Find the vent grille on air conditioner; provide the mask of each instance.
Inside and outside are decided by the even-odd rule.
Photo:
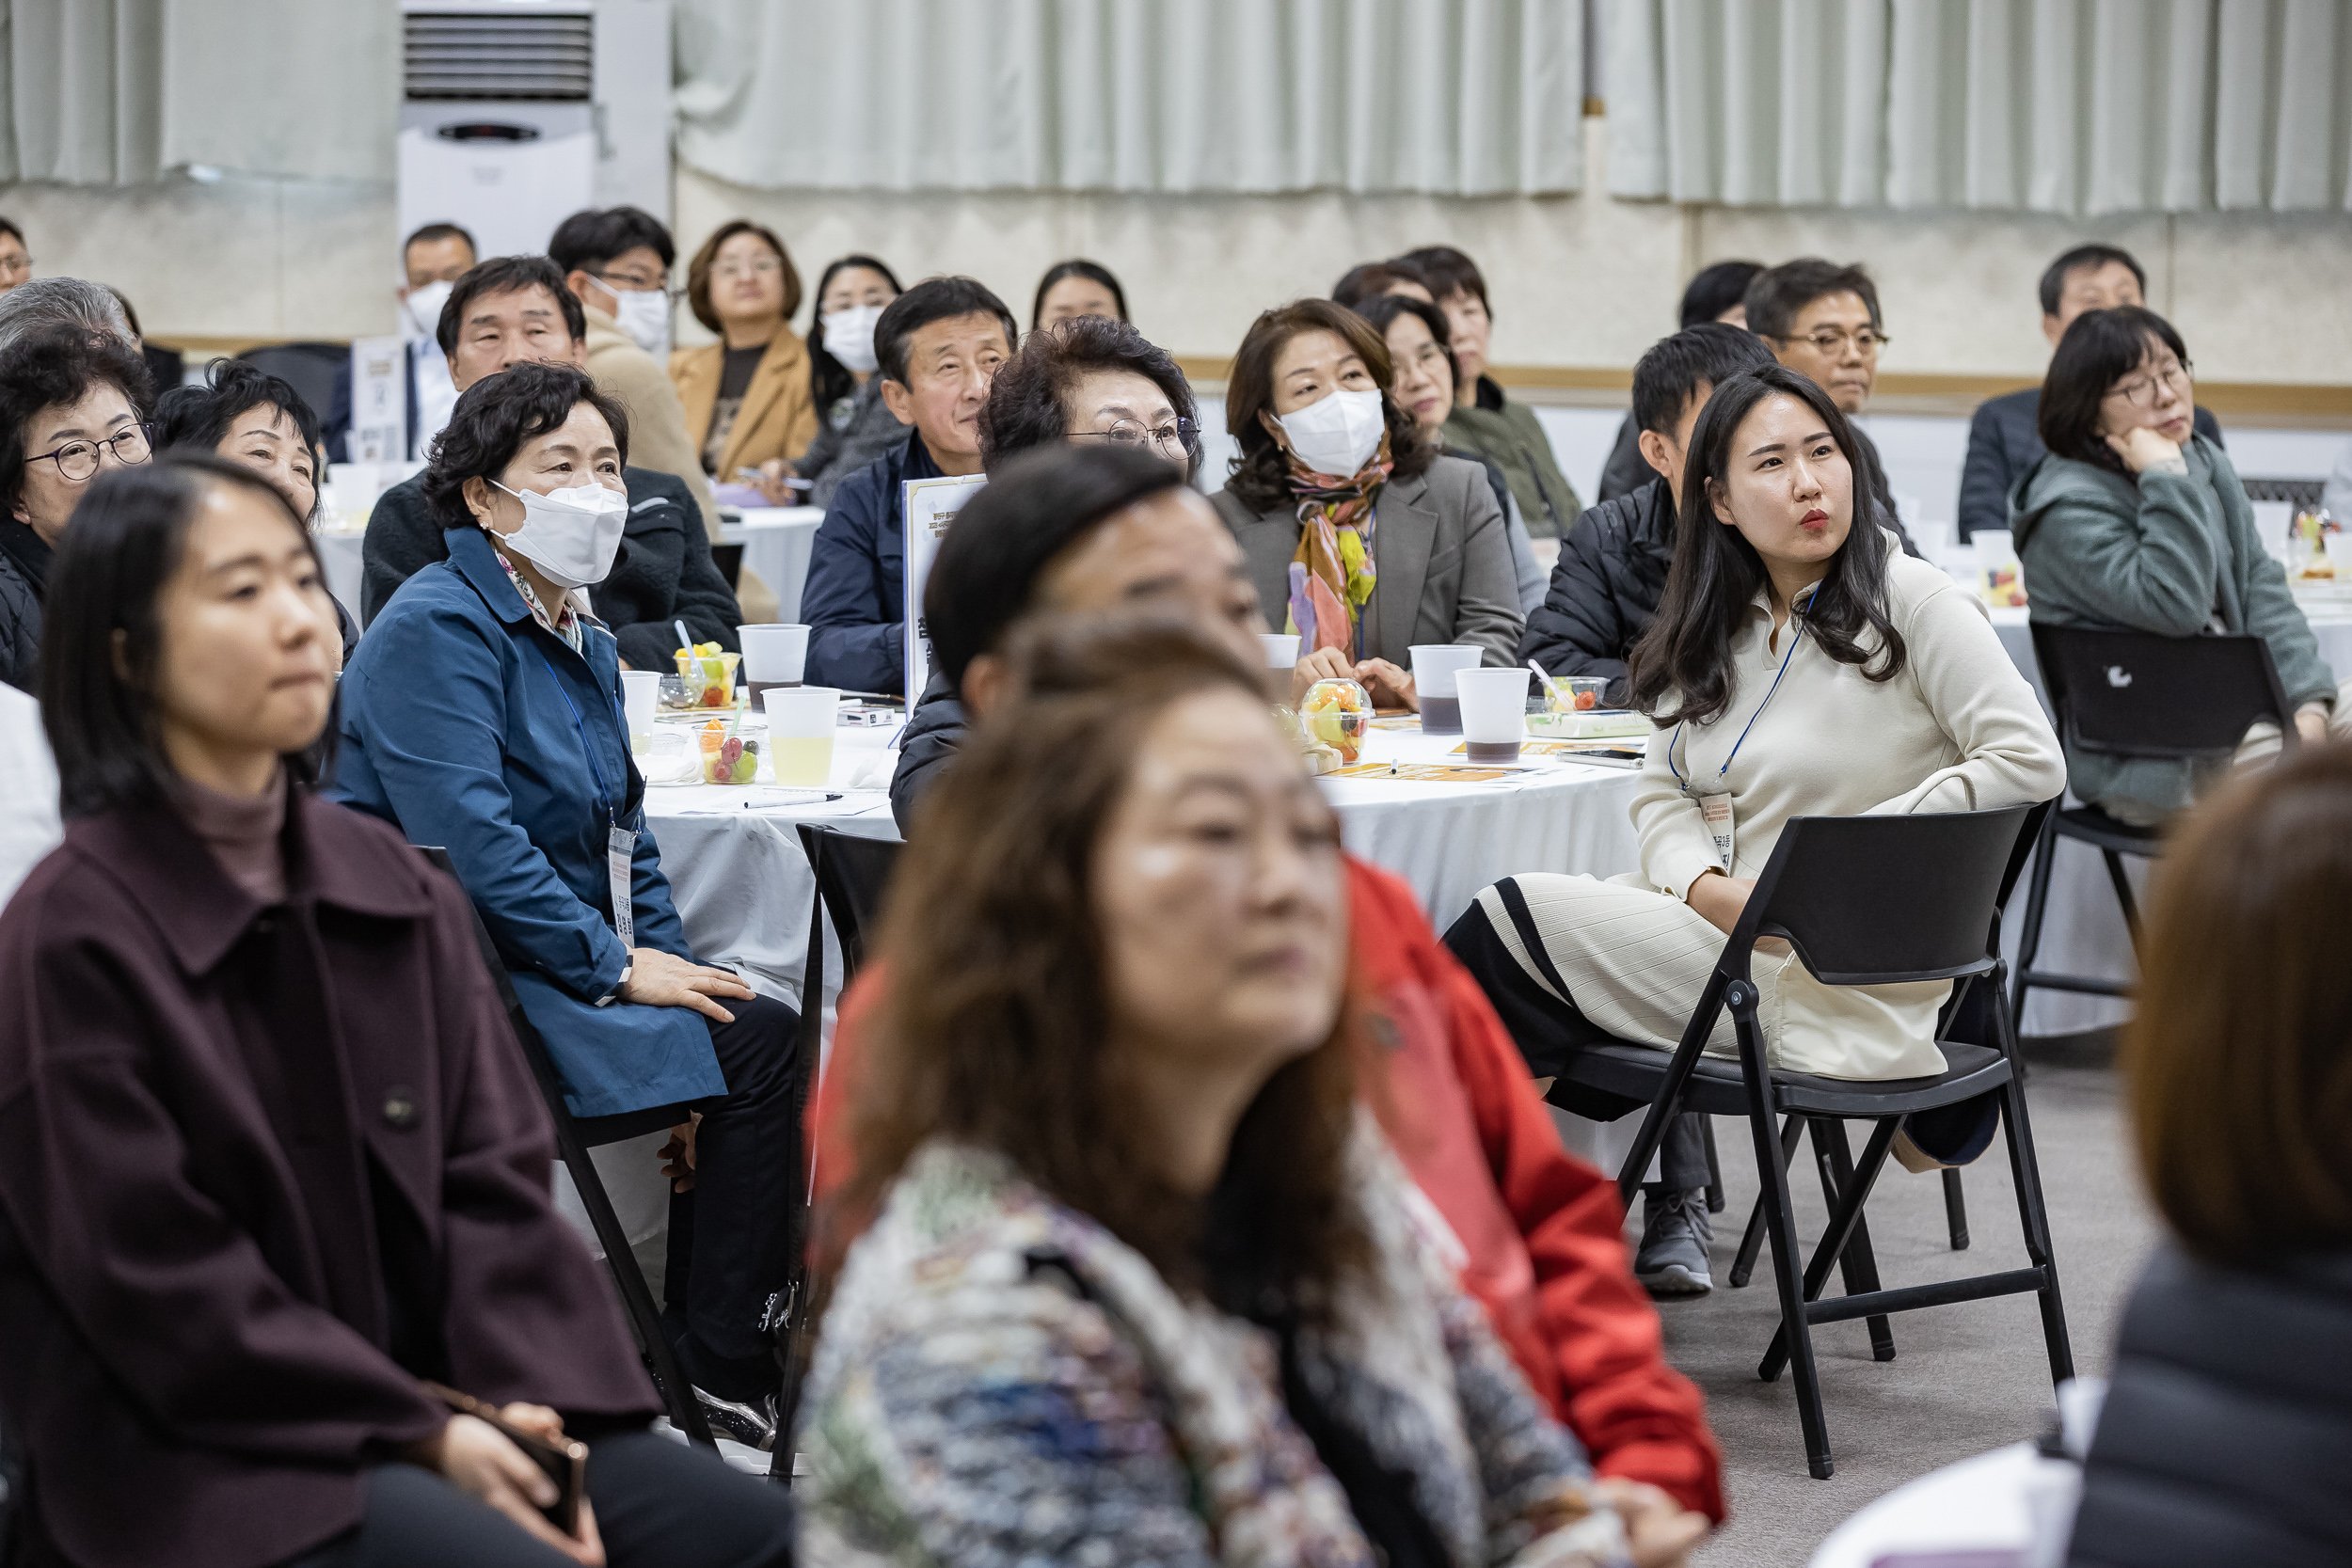
[[[588,14],[508,14],[412,11],[405,16],[405,97],[409,101],[487,100],[588,101],[593,93],[593,18]]]

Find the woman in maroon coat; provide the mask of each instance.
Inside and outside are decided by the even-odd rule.
[[[12,1524],[31,1563],[349,1568],[389,1562],[751,1564],[789,1561],[790,1513],[785,1495],[646,1431],[657,1402],[597,1269],[549,1203],[550,1132],[476,950],[463,895],[383,825],[313,798],[308,762],[332,706],[332,612],[312,544],[279,498],[249,471],[207,455],[166,459],[94,482],[53,569],[44,635],[43,717],[58,759],[68,837],[0,913],[0,1430],[24,1472]],[[568,1536],[539,1513],[554,1490],[511,1440],[428,1395],[428,1378],[501,1406],[516,1424],[588,1442],[587,1505]]]

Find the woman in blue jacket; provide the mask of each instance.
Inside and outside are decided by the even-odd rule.
[[[681,1363],[716,1424],[755,1445],[771,1438],[778,1370],[770,1335],[775,1302],[787,1275],[793,1125],[789,1078],[797,1015],[691,955],[643,812],[644,783],[631,760],[620,705],[617,643],[577,592],[609,572],[626,519],[627,417],[577,369],[528,363],[478,382],[458,400],[423,485],[445,531],[449,558],[412,576],[379,614],[342,677],[342,755],[332,796],[397,824],[413,844],[445,846],[509,967],[526,1012],[548,1043],[574,1114],[588,1117],[691,1101],[701,1110],[691,1190],[674,1196],[664,1314]]]

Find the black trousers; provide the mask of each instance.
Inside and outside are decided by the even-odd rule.
[[[612,1568],[786,1568],[792,1561],[793,1513],[788,1492],[771,1482],[733,1472],[714,1455],[645,1433],[631,1433],[591,1443],[586,1491]],[[433,1472],[404,1464],[387,1464],[367,1471],[365,1513],[358,1526],[286,1566],[294,1568],[577,1568],[571,1560]]]
[[[778,1380],[771,1346],[789,1273],[792,1211],[802,1198],[791,1089],[799,1020],[792,1006],[764,996],[748,1000],[722,999],[735,1022],[708,1027],[728,1094],[701,1107],[695,1185],[686,1194],[674,1194],[664,1284],[665,1317],[682,1323],[688,1338],[678,1346],[690,1378],[728,1398],[747,1398],[755,1393],[711,1363],[758,1363],[767,1385]]]
[[[1536,1078],[1558,1078],[1585,1047],[1613,1038],[1571,1005],[1563,1005],[1531,976],[1494,929],[1484,907],[1474,902],[1445,934],[1443,942],[1480,984]],[[1684,1113],[1670,1120],[1660,1148],[1661,1185],[1672,1190],[1687,1190],[1708,1185],[1703,1123],[1695,1113]],[[1560,1081],[1554,1085],[1549,1098],[1562,1108],[1596,1120],[1612,1121],[1645,1106],[1646,1102]]]

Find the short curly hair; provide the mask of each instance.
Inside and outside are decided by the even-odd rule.
[[[140,353],[119,339],[78,325],[59,324],[43,329],[17,343],[0,361],[0,504],[11,510],[22,498],[26,470],[25,430],[44,408],[77,404],[99,386],[111,386],[123,394],[142,421],[151,419],[153,403],[151,378]]]
[[[469,526],[474,521],[462,494],[465,483],[475,477],[492,481],[503,473],[525,443],[562,425],[579,404],[586,404],[602,415],[612,429],[624,468],[628,459],[628,416],[618,401],[599,391],[588,373],[569,366],[530,362],[480,379],[460,395],[444,428],[433,442],[430,466],[422,481],[424,498],[437,523],[443,529]]]
[[[1185,377],[1171,356],[1125,322],[1092,316],[1069,318],[1031,332],[1015,354],[996,372],[979,423],[983,465],[993,470],[1001,460],[1032,448],[1067,441],[1070,425],[1069,395],[1082,377],[1097,372],[1130,372],[1149,379],[1166,394],[1178,418],[1190,423],[1193,433],[1186,440],[1186,478],[1197,470],[1200,460],[1197,404]]]

